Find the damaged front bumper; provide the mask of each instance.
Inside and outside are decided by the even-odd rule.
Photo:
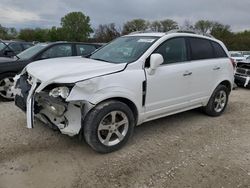
[[[60,97],[54,98],[56,97],[49,96],[49,91],[43,91],[37,92],[38,88],[40,84],[36,78],[30,78],[26,74],[21,76],[17,81],[15,88],[16,89],[15,104],[21,109],[26,112],[27,120],[27,128],[33,128],[34,124],[34,118],[37,118],[54,129],[58,130],[62,133],[67,135],[72,136],[79,134],[82,126],[82,119],[83,111],[89,111],[85,109],[87,109],[92,105],[85,102],[74,101],[68,102],[64,99]]]
[[[250,88],[250,76],[245,76],[237,74],[235,74],[235,82],[237,85],[246,87]]]

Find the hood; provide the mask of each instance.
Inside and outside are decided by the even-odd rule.
[[[126,66],[126,64],[114,64],[101,61],[94,60],[81,57],[68,57],[66,58],[58,58],[39,61],[30,64],[26,67],[26,71],[32,76],[38,79],[42,82],[50,83],[54,82],[55,83],[74,83],[83,80],[106,74],[108,74],[123,70]]]

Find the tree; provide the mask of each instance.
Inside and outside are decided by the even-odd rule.
[[[231,30],[229,25],[224,25],[218,22],[213,22],[213,25],[211,30],[211,34],[215,36],[216,37],[220,38],[227,37],[231,35]]]
[[[160,21],[153,21],[150,25],[150,29],[153,31],[157,32],[161,32],[162,30],[162,25]]]
[[[194,30],[194,27],[191,21],[187,20],[185,20],[183,24],[183,26],[181,26],[181,29],[186,30]]]
[[[48,35],[48,41],[54,42],[57,41],[64,41],[65,39],[64,35],[65,35],[63,30],[62,28],[53,26],[50,30],[49,28]]]
[[[63,28],[65,35],[65,39],[63,40],[74,41],[84,41],[91,35],[89,34],[93,32],[90,25],[90,20],[89,16],[85,16],[82,12],[71,12],[63,17],[62,19],[61,17],[61,22],[62,30]]]
[[[94,38],[97,40],[95,41],[102,42],[108,42],[120,36],[120,34],[116,28],[114,23],[109,24],[99,25],[99,26],[95,31]]]
[[[214,23],[208,20],[200,20],[196,22],[194,26],[195,29],[203,33],[209,33],[213,27]]]
[[[147,29],[148,29],[149,23],[146,21],[142,19],[135,19],[130,21],[129,21],[124,24],[122,33],[125,34],[126,34],[137,31],[143,31]]]
[[[26,41],[35,41],[35,33],[34,29],[31,29],[27,28],[25,29],[21,29],[19,33],[18,38],[23,40]]]
[[[28,29],[21,29],[19,33],[18,38],[23,40],[26,41],[35,41],[44,42],[49,41],[48,32],[49,34],[49,29],[43,29],[39,28],[33,29],[26,28]]]
[[[169,19],[165,19],[165,20],[160,21],[162,28],[163,29],[160,31],[165,32],[175,29],[178,29],[179,27],[177,23],[178,22],[176,22],[173,20]]]
[[[0,39],[6,39],[8,36],[8,29],[4,27],[0,24]]]

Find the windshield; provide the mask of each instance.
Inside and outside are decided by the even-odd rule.
[[[113,63],[130,63],[135,61],[153,44],[158,38],[159,37],[155,37],[135,36],[124,36],[126,37],[121,37],[117,39],[100,49],[90,56],[91,59],[94,59],[108,62]]]
[[[7,46],[5,44],[1,42],[0,45],[0,50],[2,50]]]
[[[34,46],[29,48],[22,52],[18,54],[18,57],[23,60],[29,59],[31,58],[42,50],[48,46],[48,44],[38,44]]]

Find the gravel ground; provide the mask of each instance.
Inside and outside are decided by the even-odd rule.
[[[124,148],[114,153],[103,155],[96,153],[83,142],[55,132],[38,122],[35,128],[31,130],[25,128],[26,122],[24,114],[11,103],[0,103],[0,188],[30,188],[71,187],[75,188],[82,187],[171,187],[200,187],[225,188],[250,187],[250,90],[238,89],[232,92],[229,105],[224,115],[217,118],[212,118],[205,115],[198,110],[191,111],[150,122],[136,128],[134,136]]]

